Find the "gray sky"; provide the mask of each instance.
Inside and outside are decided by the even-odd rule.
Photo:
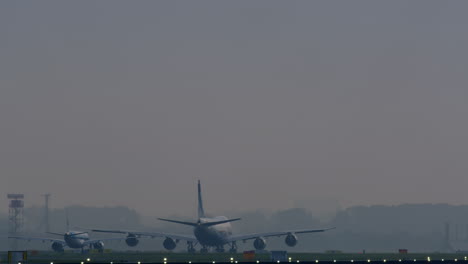
[[[0,2],[0,198],[1,210],[6,211],[6,192],[24,192],[27,196],[26,205],[42,204],[41,193],[51,192],[54,208],[75,204],[103,206],[126,205],[148,215],[195,215],[196,179],[202,179],[207,210],[213,212],[231,210],[274,209],[302,206],[318,210],[320,206],[344,207],[360,204],[439,203],[468,204],[468,73],[468,1],[166,1],[4,1]]]

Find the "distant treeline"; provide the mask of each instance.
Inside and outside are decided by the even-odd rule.
[[[329,227],[337,226],[337,229],[323,233],[300,235],[298,245],[293,248],[287,248],[282,238],[269,238],[267,249],[286,249],[291,251],[312,252],[321,252],[327,250],[340,250],[346,252],[359,252],[363,250],[367,252],[395,252],[403,247],[411,252],[425,252],[459,250],[468,250],[468,205],[458,206],[443,204],[407,204],[395,206],[358,206],[339,211],[331,221],[321,222],[311,211],[301,208],[296,208],[269,213],[261,211],[236,213],[231,217],[241,217],[242,221],[233,223],[234,233],[246,233],[278,230]],[[125,207],[88,207],[74,206],[66,208],[69,215],[71,227],[94,227],[114,229],[139,230],[154,230],[178,233],[191,233],[191,229],[184,226],[154,222],[154,226],[149,227],[142,224],[144,218],[135,211]],[[44,231],[44,209],[39,207],[25,208],[25,232],[37,235]],[[55,209],[50,211],[50,230],[54,232],[65,232],[65,209]],[[162,239],[144,239],[134,250],[162,250]],[[0,239],[0,250],[7,250],[7,241],[8,223],[6,215],[0,215],[0,231],[5,239]],[[46,249],[50,247],[49,243],[21,242],[23,247],[38,249]],[[121,250],[128,249],[124,242],[110,242],[105,247]],[[251,242],[238,244],[241,249],[252,249]],[[185,250],[185,243],[180,243],[176,250]],[[103,237],[102,233],[91,234],[92,238]],[[448,240],[446,236],[446,223],[449,227]]]

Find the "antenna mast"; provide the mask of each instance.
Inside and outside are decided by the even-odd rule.
[[[50,232],[49,217],[49,201],[51,194],[49,193],[45,194],[43,194],[44,198],[45,198],[44,215],[45,232]]]

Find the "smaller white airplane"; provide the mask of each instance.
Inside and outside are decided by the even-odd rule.
[[[91,249],[96,249],[101,252],[104,250],[104,241],[115,240],[124,240],[127,238],[114,238],[96,239],[90,240],[88,232],[80,231],[68,231],[63,234],[59,233],[49,232],[46,233],[52,235],[63,236],[63,239],[59,239],[46,237],[40,237],[18,236],[8,236],[8,238],[13,239],[17,239],[26,240],[30,241],[33,240],[52,243],[51,247],[53,251],[63,253],[66,246],[72,249],[81,249],[81,252],[84,253],[86,248]],[[68,212],[66,218],[67,231],[69,229]]]

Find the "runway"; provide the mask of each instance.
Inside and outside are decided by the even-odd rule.
[[[62,254],[48,251],[29,251],[26,263],[34,263],[55,264],[66,263],[89,264],[105,263],[109,264],[130,263],[135,264],[158,263],[166,264],[173,263],[278,263],[278,259],[272,260],[272,255],[268,253],[264,253],[247,256],[241,253],[236,254],[222,253],[198,254],[159,252],[118,252],[96,253],[83,254],[70,252],[66,252]],[[403,254],[381,253],[358,254],[348,253],[329,254],[325,253],[287,253],[279,263],[302,263],[325,264],[464,264],[468,264],[467,257],[468,253],[421,253]],[[0,255],[1,263],[7,263],[7,253],[3,251]]]

